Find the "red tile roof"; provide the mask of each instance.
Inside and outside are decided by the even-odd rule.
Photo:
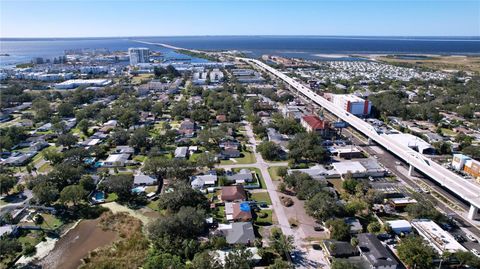
[[[306,122],[311,128],[315,130],[319,129],[323,129],[328,128],[328,122],[320,119],[318,116],[312,115],[302,116],[302,120]]]

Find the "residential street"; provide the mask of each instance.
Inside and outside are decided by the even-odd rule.
[[[269,167],[276,166],[287,166],[289,162],[278,162],[272,163],[266,162],[256,150],[257,143],[252,129],[250,123],[244,121],[248,141],[254,153],[256,159],[256,163],[252,164],[219,165],[218,167],[225,168],[256,167],[260,170],[264,179],[268,193],[269,193],[278,223],[284,234],[293,236],[296,248],[292,256],[292,259],[295,265],[295,268],[330,268],[322,251],[315,250],[306,243],[306,236],[300,228],[292,229],[289,223],[289,220],[282,204],[279,198],[276,186],[275,186],[268,170]]]

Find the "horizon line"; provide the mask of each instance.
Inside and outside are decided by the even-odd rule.
[[[253,34],[233,35],[211,34],[207,34],[203,35],[147,35],[107,36],[83,36],[55,37],[56,36],[48,37],[0,37],[0,40],[4,41],[13,40],[29,40],[52,39],[96,39],[135,38],[150,38],[161,37],[165,38],[178,37],[314,37],[351,38],[398,38],[402,39],[415,38],[467,38],[480,39],[480,35],[335,35],[307,34],[309,35],[301,34],[303,35],[287,34],[282,35],[274,34]]]

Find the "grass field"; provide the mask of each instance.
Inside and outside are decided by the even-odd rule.
[[[264,191],[266,192],[258,192],[252,193],[251,198],[253,200],[255,200],[259,202],[265,202],[269,205],[272,205],[272,203],[269,195],[268,192]]]
[[[60,227],[63,223],[61,220],[50,214],[47,214],[43,213],[41,214],[44,219],[44,221],[41,225],[42,228],[47,229],[56,229]]]
[[[273,167],[268,167],[268,171],[273,181],[274,180],[280,180],[280,176],[278,175],[278,171],[280,167],[286,167],[284,166],[271,166]]]

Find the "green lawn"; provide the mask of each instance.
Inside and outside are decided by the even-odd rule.
[[[39,166],[38,172],[42,173],[50,171],[52,168],[52,166],[48,163],[44,163],[40,168]]]
[[[105,202],[112,202],[118,199],[118,195],[115,193],[110,193],[107,195],[107,199],[106,197]]]
[[[60,227],[63,223],[62,221],[53,215],[44,213],[41,214],[44,219],[44,221],[41,225],[42,228],[47,229],[56,229]]]
[[[441,128],[442,133],[447,136],[455,136],[458,134],[456,133],[452,130],[445,128]]]
[[[269,205],[272,205],[272,203],[269,195],[268,192],[264,191],[266,192],[258,192],[252,193],[251,198],[253,200],[255,200],[259,202],[265,202]]]
[[[147,208],[148,207],[153,210],[155,211],[159,211],[158,203],[159,205],[159,200],[157,199],[156,201],[152,201],[147,204]]]
[[[272,210],[262,210],[259,212],[257,212],[256,217],[254,221],[254,224],[260,226],[267,226],[272,225]],[[265,213],[265,216],[264,217],[260,217],[260,215],[264,215]]]
[[[132,159],[139,162],[144,162],[147,158],[147,156],[143,155],[137,155]]]
[[[274,180],[280,180],[280,176],[278,175],[278,171],[280,167],[287,167],[285,166],[271,166],[273,167],[268,167],[268,171],[273,181]]]
[[[243,157],[238,158],[234,158],[235,160],[236,161],[228,160],[223,160],[222,159],[221,164],[252,164],[256,162],[256,159],[254,153],[250,151],[252,150],[248,150],[246,151],[242,151]]]
[[[214,218],[220,223],[224,223],[226,222],[225,211],[225,207],[223,206],[218,206],[214,211]]]

